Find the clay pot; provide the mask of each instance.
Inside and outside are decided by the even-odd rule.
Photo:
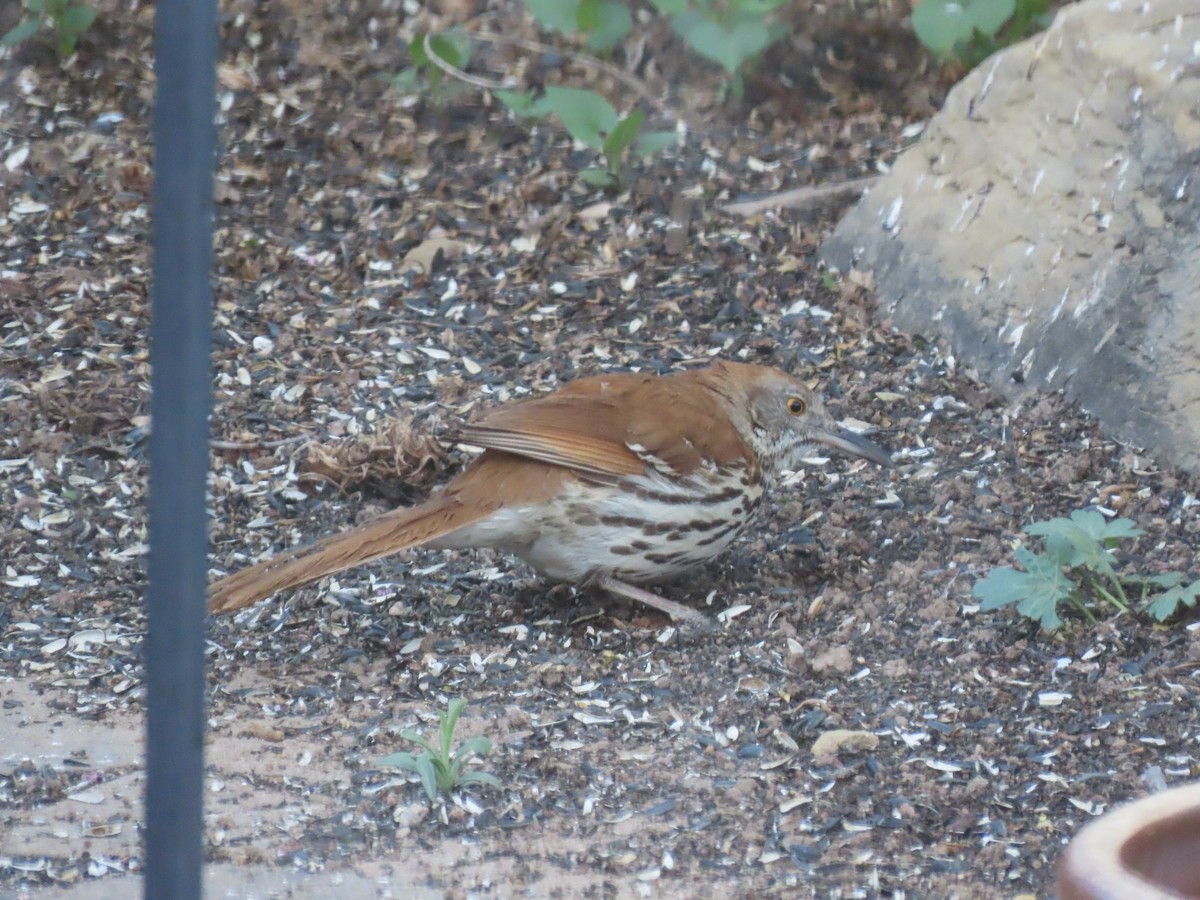
[[[1200,783],[1159,792],[1120,807],[1094,821],[1081,830],[1071,842],[1058,867],[1058,895],[1061,900],[1176,900],[1180,898],[1200,898],[1200,787]]]

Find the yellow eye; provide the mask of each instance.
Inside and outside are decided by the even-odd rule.
[[[806,409],[806,404],[804,400],[797,396],[791,396],[787,401],[787,408],[790,414],[796,416],[802,415]]]

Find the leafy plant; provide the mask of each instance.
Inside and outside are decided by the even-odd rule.
[[[912,12],[912,24],[917,37],[925,47],[940,58],[954,58],[972,67],[997,50],[1021,40],[1030,33],[1049,24],[1049,0],[922,0]]]
[[[660,151],[675,142],[675,133],[671,131],[640,133],[644,118],[642,111],[635,109],[622,118],[604,97],[590,90],[550,85],[541,98],[535,99],[527,92],[497,91],[496,96],[518,116],[536,118],[551,114],[557,116],[573,139],[601,153],[606,163],[605,168],[589,168],[580,173],[580,177],[592,186],[611,187],[623,181],[623,164],[626,153],[631,147],[637,155],[646,156]]]
[[[640,133],[645,115],[638,109],[621,118],[603,96],[591,90],[557,86],[552,86],[538,99],[528,92],[492,88],[494,95],[515,114],[524,118],[539,118],[556,115],[573,138],[602,154],[606,167],[584,169],[580,177],[593,186],[610,187],[623,182],[625,156],[630,149],[643,157],[661,151],[676,140],[672,131]],[[417,35],[409,42],[408,51],[413,64],[392,78],[391,84],[399,90],[412,93],[425,87],[436,97],[443,88],[445,72],[439,62],[452,69],[462,70],[470,60],[470,40],[464,32],[453,31],[442,34]],[[544,18],[567,29],[569,23],[591,24],[593,14],[603,14],[603,3],[599,7],[591,0],[539,5],[533,0]],[[571,7],[569,17],[564,12],[565,7]]]
[[[769,23],[770,15],[788,0],[651,0],[652,4],[670,20],[673,29],[694,51],[721,66],[728,75],[727,89],[735,96],[741,96],[743,89],[742,70],[768,47],[788,33],[787,26]]]
[[[0,38],[0,44],[7,46],[16,46],[38,35],[45,24],[49,23],[51,35],[47,41],[61,58],[69,57],[74,53],[79,39],[93,23],[97,14],[92,6],[72,0],[24,0],[26,14],[19,23]]]
[[[568,35],[585,34],[585,46],[598,53],[608,54],[632,31],[632,18],[627,5],[617,0],[525,0],[527,8],[535,20],[544,27]]]
[[[436,802],[438,792],[449,792],[461,784],[478,783],[500,788],[499,780],[487,772],[464,770],[465,765],[474,757],[485,758],[492,750],[490,741],[481,736],[469,738],[454,748],[453,734],[459,717],[466,704],[464,699],[451,700],[445,713],[439,713],[439,745],[435,746],[415,731],[407,729],[400,734],[402,738],[417,744],[425,751],[419,755],[401,751],[375,761],[377,766],[398,768],[417,774],[431,803]]]
[[[1149,603],[1147,609],[1156,620],[1164,621],[1172,616],[1182,607],[1194,607],[1200,599],[1200,578],[1185,586],[1183,574],[1175,572],[1141,578],[1144,584],[1166,589]]]
[[[456,29],[439,34],[428,34],[428,53],[426,46],[426,35],[418,34],[409,42],[408,50],[412,66],[402,70],[391,80],[392,86],[406,93],[412,93],[427,87],[434,100],[442,98],[445,73],[430,57],[430,51],[441,61],[455,69],[464,69],[470,60],[471,48],[469,39],[464,32]]]
[[[1108,521],[1095,509],[1073,511],[1070,517],[1032,523],[1024,528],[1025,533],[1042,538],[1046,548],[1040,555],[1020,545],[1013,554],[1025,571],[1007,567],[994,569],[975,584],[972,595],[981,600],[981,610],[992,610],[1015,604],[1019,613],[1038,622],[1045,629],[1054,629],[1062,624],[1056,607],[1064,601],[1075,607],[1092,623],[1096,621],[1089,604],[1099,599],[1122,611],[1128,611],[1130,603],[1125,586],[1140,588],[1140,601],[1144,603],[1155,588],[1165,589],[1146,606],[1151,615],[1160,622],[1167,619],[1182,606],[1194,606],[1200,598],[1200,579],[1186,586],[1179,572],[1153,576],[1121,575],[1114,566],[1111,551],[1121,540],[1138,537],[1144,533],[1129,519],[1119,518]]]

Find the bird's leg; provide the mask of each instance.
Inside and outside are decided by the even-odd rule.
[[[609,575],[599,575],[593,583],[596,587],[614,594],[628,598],[665,613],[674,621],[705,629],[712,629],[713,621],[707,616],[697,610],[617,579]]]

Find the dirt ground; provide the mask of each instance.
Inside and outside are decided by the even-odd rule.
[[[867,424],[899,464],[893,472],[836,459],[809,467],[777,493],[758,526],[724,557],[663,592],[724,617],[716,634],[698,636],[623,602],[545,585],[516,563],[482,554],[409,553],[211,622],[207,819],[208,896],[586,896],[1044,897],[1056,859],[1078,828],[1116,803],[1198,775],[1200,631],[1195,615],[1161,626],[1131,614],[1042,633],[1011,612],[981,613],[970,592],[976,579],[1010,559],[1023,524],[1096,504],[1130,517],[1146,532],[1121,559],[1142,572],[1197,571],[1200,483],[1110,439],[1057,396],[1015,407],[975,382],[967,365],[876,317],[868,277],[832,279],[815,264],[816,248],[853,195],[746,217],[722,209],[731,200],[870,175],[897,155],[946,90],[887,7],[852,13],[794,3],[791,38],[771,50],[740,101],[722,101],[719,76],[664,29],[646,26],[639,59],[614,57],[655,102],[642,102],[657,129],[687,122],[679,147],[634,165],[621,192],[589,189],[576,173],[596,160],[552,123],[520,124],[477,88],[408,96],[388,84],[407,59],[400,40],[436,18],[383,2],[222,3],[212,478],[213,569],[220,572],[415,499],[463,462],[464,451],[429,442],[475,409],[607,369],[668,370],[710,356],[775,363],[811,377],[839,417]],[[132,897],[139,861],[148,378],[147,332],[152,10],[107,2],[80,53],[65,67],[34,47],[1,62],[0,271],[0,561],[0,896]],[[480,41],[470,69],[485,78],[593,86],[627,106],[637,93],[532,26],[516,3],[457,2],[435,20],[560,48]],[[458,736],[486,735],[500,789],[472,786],[431,807],[417,781],[373,762],[408,745],[400,731],[433,728],[452,697],[469,701]],[[813,754],[815,740],[840,728],[859,733],[837,752]]]

